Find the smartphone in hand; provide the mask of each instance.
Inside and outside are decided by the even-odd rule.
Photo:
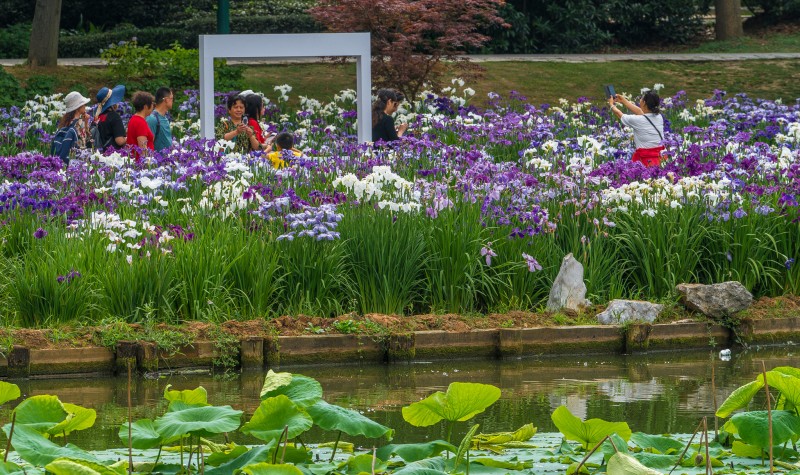
[[[615,90],[613,85],[608,84],[603,86],[604,88],[605,95],[606,99],[614,98],[616,95]]]
[[[247,115],[245,113],[242,117],[242,123],[246,125],[250,124],[249,123],[249,120]]]

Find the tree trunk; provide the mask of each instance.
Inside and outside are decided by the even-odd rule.
[[[743,30],[741,18],[741,0],[715,0],[715,15],[716,19],[715,28],[716,40],[726,40],[736,38],[743,36]]]
[[[62,0],[36,0],[35,11],[33,20],[29,50],[28,62],[30,66],[39,67],[49,67],[56,66],[57,62],[59,33]]]

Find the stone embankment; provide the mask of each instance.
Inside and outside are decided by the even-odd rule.
[[[236,348],[222,348],[213,341],[196,341],[172,353],[161,352],[153,342],[120,341],[114,350],[103,347],[90,347],[63,349],[39,349],[16,346],[0,360],[0,378],[34,378],[81,374],[117,374],[126,372],[128,367],[144,373],[169,371],[186,368],[213,368],[223,350],[242,370],[284,367],[312,364],[392,363],[422,360],[465,358],[499,358],[572,354],[612,354],[698,348],[726,348],[739,344],[777,345],[800,340],[800,317],[772,319],[742,319],[735,328],[709,322],[679,322],[663,324],[629,323],[622,325],[570,326],[484,329],[461,332],[439,331],[420,331],[381,335],[313,335],[261,337],[243,337]]]

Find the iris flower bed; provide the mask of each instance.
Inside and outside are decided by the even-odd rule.
[[[132,322],[216,321],[302,314],[333,317],[347,312],[401,314],[436,312],[472,313],[538,309],[545,302],[563,256],[570,252],[585,265],[589,299],[598,304],[618,297],[668,301],[680,282],[740,281],[758,297],[800,293],[800,270],[794,264],[800,253],[800,102],[766,101],[719,91],[704,101],[689,104],[683,91],[664,98],[668,159],[660,169],[631,163],[632,135],[604,107],[586,98],[536,106],[517,94],[491,94],[485,109],[469,105],[471,90],[456,82],[440,94],[428,93],[399,114],[398,120],[411,122],[411,135],[392,148],[360,144],[356,141],[354,91],[343,91],[329,104],[302,97],[300,111],[288,108],[289,86],[279,88],[267,114],[271,131],[292,130],[304,155],[279,171],[261,154],[231,154],[231,143],[198,140],[197,92],[174,110],[176,145],[166,153],[152,154],[137,165],[124,153],[83,153],[67,166],[45,152],[63,109],[60,96],[38,97],[19,108],[0,110],[0,240],[0,313],[6,325],[38,327],[67,322],[95,322],[110,316]]]

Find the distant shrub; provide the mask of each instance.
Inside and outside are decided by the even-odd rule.
[[[55,77],[47,75],[32,75],[26,80],[25,92],[28,98],[30,98],[36,95],[50,95],[54,93],[56,88],[57,80]]]
[[[59,44],[59,57],[98,57],[101,51],[136,36],[139,45],[147,45],[155,49],[169,49],[176,42],[185,48],[198,48],[200,34],[216,34],[216,18],[204,16],[192,19],[179,24],[166,24],[156,27],[138,28],[127,24],[110,31],[99,31],[89,34],[62,35]],[[240,17],[231,17],[231,32],[240,34],[271,33],[308,33],[321,31],[321,27],[308,14],[302,15],[287,15]]]
[[[4,91],[0,96],[0,107],[8,107],[14,105],[18,105],[26,100],[26,95],[18,80],[14,76],[7,72],[4,68],[0,67],[0,91]]]
[[[108,62],[112,81],[125,83],[129,89],[153,90],[161,86],[168,86],[178,90],[197,88],[199,84],[199,55],[197,49],[186,49],[176,43],[170,48],[165,50],[154,49],[147,45],[141,45],[136,41],[123,41],[103,50],[101,57]],[[240,89],[242,80],[242,68],[227,65],[224,59],[216,59],[215,64],[215,87],[225,90]]]
[[[31,30],[31,23],[20,23],[4,28],[0,28],[0,57],[7,58],[26,58],[28,54],[28,45],[30,40]]]
[[[795,22],[800,21],[800,0],[746,0],[741,3],[753,12],[754,16],[747,20],[745,26],[767,26],[773,24],[784,22]]]

